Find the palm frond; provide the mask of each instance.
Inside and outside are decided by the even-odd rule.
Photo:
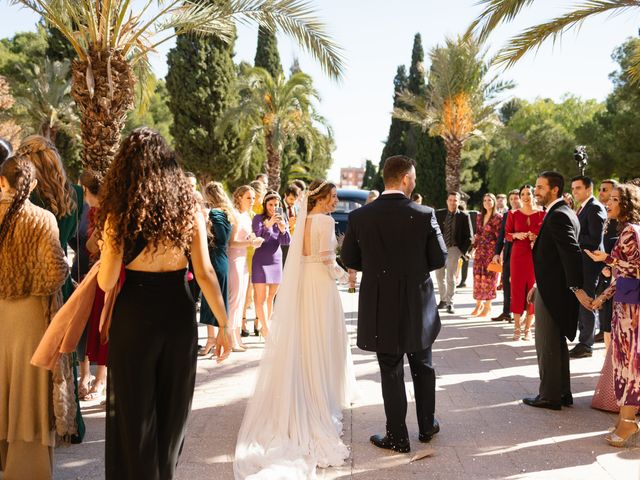
[[[484,42],[495,28],[496,28],[502,23],[506,23],[511,21],[525,8],[532,4],[535,0],[480,0],[477,5],[484,5],[485,9],[482,12],[471,24],[468,28],[465,37],[476,35],[479,42]]]
[[[501,64],[510,67],[523,57],[526,53],[534,49],[538,49],[547,39],[551,39],[554,43],[567,31],[574,27],[578,27],[588,18],[598,14],[607,13],[618,14],[628,9],[640,6],[640,0],[589,0],[578,5],[576,9],[552,20],[529,28],[511,39],[507,45],[496,56],[496,64]]]
[[[249,20],[255,21],[272,31],[280,29],[299,43],[313,58],[317,60],[324,71],[331,77],[335,79],[340,79],[344,76],[345,62],[343,50],[331,38],[326,30],[326,24],[318,18],[311,2],[307,0],[232,0],[229,7],[235,18],[242,22]]]
[[[630,60],[630,64],[627,70],[627,73],[632,83],[636,84],[640,83],[640,43],[637,43],[633,48],[632,54]]]

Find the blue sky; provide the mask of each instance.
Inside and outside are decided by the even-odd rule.
[[[347,59],[347,70],[344,81],[337,83],[328,79],[307,55],[300,51],[295,42],[284,36],[279,36],[279,47],[284,68],[288,70],[294,57],[298,57],[304,70],[313,76],[322,97],[320,112],[328,119],[335,133],[337,148],[334,154],[334,165],[329,176],[335,179],[341,166],[358,166],[368,159],[378,162],[388,132],[393,91],[393,78],[399,64],[409,65],[414,34],[421,32],[426,53],[446,37],[461,33],[480,11],[475,0],[314,0],[320,15],[326,22],[333,37],[344,48]],[[611,52],[627,38],[638,34],[640,16],[634,9],[616,17],[600,16],[585,23],[580,30],[567,32],[562,41],[553,46],[549,43],[514,67],[502,74],[504,78],[514,80],[517,85],[510,95],[532,100],[540,96],[557,99],[570,92],[585,98],[604,99],[612,88],[608,76],[615,68]],[[561,0],[536,0],[535,7],[527,10],[519,21],[498,30],[489,40],[489,47],[494,51],[522,27],[554,17],[576,2]],[[30,11],[12,5],[1,1],[0,37],[10,36],[19,31],[32,30],[37,19]],[[235,61],[246,60],[252,62],[255,54],[257,27],[239,26]],[[172,45],[168,42],[151,58],[156,75],[166,75],[166,53]]]

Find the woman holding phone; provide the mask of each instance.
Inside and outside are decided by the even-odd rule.
[[[261,326],[262,336],[266,337],[268,333],[267,321],[271,316],[274,301],[277,291],[282,279],[282,246],[290,244],[290,236],[289,229],[280,205],[281,199],[276,191],[268,191],[263,200],[264,213],[255,216],[252,223],[253,231],[257,237],[265,239],[262,246],[255,250],[252,263],[252,279],[254,287],[254,296],[256,315]]]

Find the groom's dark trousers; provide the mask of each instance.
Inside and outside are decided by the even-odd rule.
[[[416,405],[421,433],[429,432],[433,424],[435,404],[435,374],[431,357],[431,348],[440,330],[441,326],[430,272],[445,265],[446,249],[433,209],[413,203],[402,193],[383,193],[377,200],[350,213],[348,227],[342,246],[341,259],[348,268],[362,271],[359,300],[357,343],[359,348],[377,353],[380,369],[388,433],[401,438],[407,437],[405,420],[407,405],[404,381],[403,355],[408,355],[415,391]]]
[[[381,374],[382,391],[388,431],[402,438],[406,438],[408,434],[405,422],[407,410],[407,401],[404,380],[404,354],[393,354],[377,353]],[[415,394],[418,424],[420,432],[428,432],[434,424],[435,402],[435,371],[432,365],[432,350],[430,346],[429,348],[419,352],[407,354],[413,382]]]

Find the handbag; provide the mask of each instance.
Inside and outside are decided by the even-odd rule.
[[[640,305],[640,268],[638,268],[636,274],[636,278],[618,277],[616,280],[616,288],[613,300],[619,303]],[[637,228],[633,226],[638,246],[640,247],[640,235]]]
[[[503,270],[503,268],[501,264],[496,262],[492,262],[488,264],[487,270],[491,272],[501,273]]]
[[[613,298],[615,302],[627,304],[640,304],[640,278],[631,278],[619,277],[616,281],[616,290]]]

